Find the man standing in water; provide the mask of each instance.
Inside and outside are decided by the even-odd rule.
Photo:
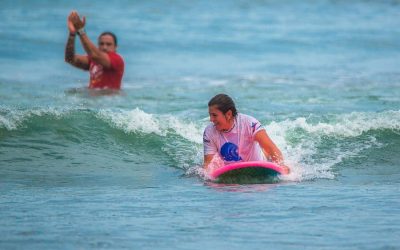
[[[93,44],[88,37],[84,29],[86,20],[85,17],[81,19],[76,11],[72,11],[68,17],[67,22],[69,33],[65,51],[65,61],[70,64],[76,67],[90,72],[90,77],[89,88],[104,89],[110,89],[117,90],[121,88],[121,82],[124,70],[124,62],[121,56],[116,53],[117,45],[117,38],[112,32],[103,32],[98,39],[98,48]],[[80,38],[81,44],[88,55],[75,55],[75,38],[77,34]]]

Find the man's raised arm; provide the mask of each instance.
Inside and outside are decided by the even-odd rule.
[[[69,30],[69,34],[65,50],[65,62],[66,62],[74,66],[82,69],[87,70],[89,69],[89,61],[87,57],[86,56],[78,55],[75,54],[75,42],[76,30],[72,22],[71,23],[71,18],[72,12],[68,17],[67,21],[67,25]]]
[[[99,64],[100,64],[106,68],[110,68],[111,66],[111,62],[109,57],[108,54],[102,51],[93,44],[90,40],[86,34],[84,30],[85,24],[85,16],[81,19],[78,14],[77,12],[73,11],[70,16],[70,20],[76,32],[80,37],[81,42],[84,49],[90,58],[90,59]]]

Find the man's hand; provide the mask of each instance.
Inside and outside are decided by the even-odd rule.
[[[76,32],[76,30],[71,20],[72,12],[71,12],[67,19],[67,25],[68,29],[71,34],[75,34]]]
[[[72,11],[69,16],[68,19],[68,27],[70,30],[71,33],[71,28],[74,29],[74,33],[75,32],[83,28],[84,28],[86,20],[84,16],[83,15],[82,20],[76,11]]]

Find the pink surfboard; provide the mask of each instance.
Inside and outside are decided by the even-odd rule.
[[[248,162],[240,162],[226,165],[217,169],[210,173],[211,180],[216,181],[226,182],[227,183],[242,182],[243,178],[247,177],[247,181],[259,183],[263,179],[265,180],[273,178],[277,176],[286,174],[282,167],[276,164],[271,162],[259,161],[250,161]]]

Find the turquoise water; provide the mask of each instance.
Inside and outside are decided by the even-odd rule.
[[[400,249],[400,18],[400,2],[394,1],[153,1],[0,1],[0,137],[0,249]],[[221,91],[234,97],[240,112],[257,117],[282,151],[293,173],[276,184],[239,185],[212,184],[205,179],[200,167],[202,160],[202,132],[208,121],[207,101]],[[66,17],[73,8],[87,16],[87,33],[93,40],[102,30],[113,30],[119,38],[119,51],[125,59],[126,68],[121,95],[106,96],[84,90],[88,80],[88,74],[63,63],[64,46],[67,36]]]

